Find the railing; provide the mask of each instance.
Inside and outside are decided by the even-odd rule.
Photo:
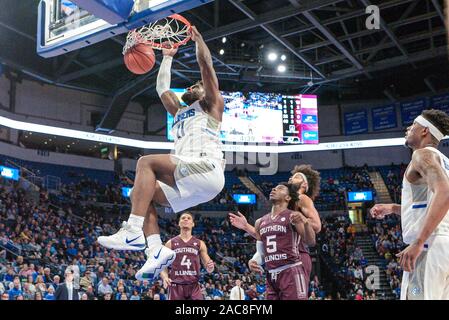
[[[51,207],[57,211],[61,210],[62,211],[65,213],[70,215],[77,219],[78,219],[90,225],[92,225],[92,223],[91,223],[87,220],[71,212],[66,211],[60,207],[52,203],[49,203],[49,207]]]
[[[18,253],[15,252],[5,246],[1,243],[0,244],[0,248],[4,250],[5,250],[10,253],[16,257],[20,255],[21,251],[20,248],[15,247],[13,243],[13,246],[17,249]]]
[[[47,190],[51,190],[59,192],[61,188],[61,178],[55,176],[47,175],[45,178],[45,188],[46,186]]]

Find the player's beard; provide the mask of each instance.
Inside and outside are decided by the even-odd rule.
[[[183,102],[187,104],[189,106],[195,102],[195,101],[199,100],[199,96],[194,92],[188,91],[184,93],[181,98]]]

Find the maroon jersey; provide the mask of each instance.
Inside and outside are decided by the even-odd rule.
[[[265,255],[265,261],[266,269],[270,270],[278,268],[289,264],[293,264],[301,261],[299,251],[300,237],[290,222],[291,210],[285,210],[273,218],[270,213],[262,217],[259,228],[261,239],[264,243]]]
[[[175,261],[173,263],[169,272],[169,277],[173,283],[182,284],[191,284],[199,282],[200,272],[200,249],[201,241],[193,236],[187,243],[183,241],[179,235],[170,240],[171,242],[171,248],[175,251],[176,255]]]

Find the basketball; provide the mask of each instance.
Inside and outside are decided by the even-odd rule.
[[[155,63],[155,55],[154,51],[151,46],[141,43],[130,48],[125,54],[124,58],[125,64],[130,71],[135,74],[141,75],[147,73],[154,67]]]

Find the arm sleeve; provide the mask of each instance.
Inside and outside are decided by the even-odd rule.
[[[164,56],[161,64],[160,67],[157,79],[156,90],[159,96],[160,97],[161,97],[163,93],[170,90],[171,78],[171,69],[173,58],[174,57],[168,56]]]

